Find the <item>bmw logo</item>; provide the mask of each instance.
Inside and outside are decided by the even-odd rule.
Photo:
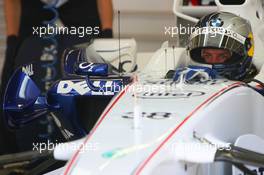
[[[210,19],[210,23],[209,21],[210,26],[215,27],[219,27],[223,26],[224,22],[219,18],[215,18],[211,20]]]

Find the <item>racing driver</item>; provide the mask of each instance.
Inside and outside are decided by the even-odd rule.
[[[185,80],[188,81],[196,76],[198,72],[204,72],[208,74],[211,79],[218,76],[233,80],[245,81],[248,82],[253,80],[262,86],[264,84],[259,81],[263,75],[257,71],[256,67],[252,64],[252,59],[254,52],[254,41],[250,23],[245,19],[231,13],[225,12],[217,12],[207,15],[200,19],[198,23],[196,24],[194,32],[190,35],[187,51],[191,59],[190,67],[176,69],[173,80],[178,81],[181,75],[185,74]]]

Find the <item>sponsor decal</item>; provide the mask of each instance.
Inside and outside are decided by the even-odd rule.
[[[72,81],[60,81],[57,88],[57,93],[61,94],[65,94],[69,93],[73,90],[75,90],[78,94],[83,95],[89,92],[90,91],[91,91],[86,82],[87,81],[82,81],[75,83]]]
[[[209,21],[210,26],[215,27],[222,27],[224,23],[222,20],[223,19],[217,18],[215,18]]]
[[[182,91],[178,91],[174,90],[176,91],[172,91],[156,92],[145,92],[137,94],[138,99],[139,98],[148,99],[169,99],[186,98],[197,97],[202,96],[206,94],[205,92],[197,91],[190,91],[186,90]]]
[[[145,80],[147,81],[143,82],[143,85],[150,85],[148,84],[155,85],[168,85],[172,86],[175,85],[175,82],[171,81],[173,80],[166,79],[164,80]]]
[[[82,63],[80,63],[79,66],[80,69],[88,69],[88,72],[93,72],[94,65],[93,67],[94,63],[90,63],[84,62]]]
[[[99,88],[99,90],[97,91],[92,91],[85,80],[77,82],[75,81],[65,80],[59,82],[57,88],[57,93],[62,94],[68,94],[74,92],[75,92],[81,95],[89,94],[90,95],[114,95],[114,93],[118,92],[121,90],[120,81],[94,81],[93,84],[94,86]]]
[[[204,85],[215,85],[229,82],[229,80],[225,79],[212,79],[214,80],[202,81],[196,81],[192,83],[188,83],[188,84],[195,85],[203,84]],[[143,85],[150,85],[148,84],[155,85],[164,85],[173,86],[177,85],[177,83],[172,81],[173,80],[160,80],[154,81],[148,80],[144,82]]]
[[[29,76],[30,76],[34,75],[33,66],[33,64],[29,64],[31,65],[23,66],[22,68],[22,72],[23,72]]]
[[[141,117],[145,118],[158,120],[162,119],[166,119],[171,118],[173,114],[172,113],[164,112],[156,112],[150,113],[146,112],[142,112],[141,115]],[[133,119],[134,117],[134,112],[128,112],[124,114],[123,113],[122,118],[129,119]]]

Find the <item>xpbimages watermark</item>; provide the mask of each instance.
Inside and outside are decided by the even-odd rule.
[[[42,37],[46,35],[76,35],[82,38],[83,37],[84,37],[87,35],[99,35],[100,33],[100,28],[99,26],[95,27],[76,27],[70,26],[72,27],[59,26],[55,25],[55,26],[49,24],[45,27],[32,27],[33,31],[33,35],[37,36]]]
[[[199,28],[201,27],[195,27],[191,26],[188,24],[187,26],[183,26],[181,23],[178,28],[178,26],[165,26],[164,30],[165,30],[164,34],[167,35],[169,35],[171,37],[176,37],[179,35],[190,35],[191,38],[202,35],[208,35],[211,37],[215,37],[218,35],[222,36],[225,35],[234,39],[242,43],[244,43],[246,38],[233,31],[222,27],[205,27]]]
[[[164,34],[167,35],[168,35],[173,38],[173,37],[177,37],[179,35],[187,35],[185,34],[189,35],[192,34],[195,30],[199,29],[198,27],[194,27],[189,25],[185,26],[181,24],[178,26],[165,26],[164,29]]]
[[[100,148],[100,144],[97,142],[83,143],[79,143],[71,142],[66,144],[62,143],[52,142],[48,140],[46,143],[32,143],[32,150],[35,151],[39,152],[40,154],[45,152],[48,151],[52,151],[57,147],[59,147],[61,151],[66,151],[73,150],[75,151],[80,150],[80,152],[96,151],[97,150]]]

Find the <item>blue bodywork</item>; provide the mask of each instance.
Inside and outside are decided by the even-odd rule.
[[[39,76],[34,74],[34,70],[40,66],[36,63],[23,66],[16,71],[10,80],[5,93],[4,102],[3,106],[7,123],[9,127],[14,129],[23,127],[31,121],[51,112],[54,113],[66,132],[70,134],[70,140],[74,140],[84,136],[90,131],[85,129],[82,122],[83,122],[77,110],[76,100],[80,99],[84,101],[91,98],[93,101],[97,99],[109,102],[113,96],[120,92],[124,86],[131,82],[130,77],[114,75],[107,75],[105,70],[108,68],[106,64],[93,64],[98,67],[92,71],[95,71],[95,75],[102,75],[100,76],[93,76],[92,72],[86,73],[87,69],[83,71],[78,69],[80,75],[89,74],[85,76],[76,75],[67,77],[54,83],[47,93],[43,97],[34,80]],[[96,121],[99,116],[84,116],[87,117],[96,117]],[[103,111],[99,111],[100,114]]]
[[[9,82],[8,87],[5,93],[3,108],[6,113],[6,117],[8,124],[11,128],[14,128],[23,126],[32,120],[48,112],[48,106],[46,103],[45,97],[40,96],[41,92],[33,81],[26,73],[19,71],[17,71],[13,76]]]

